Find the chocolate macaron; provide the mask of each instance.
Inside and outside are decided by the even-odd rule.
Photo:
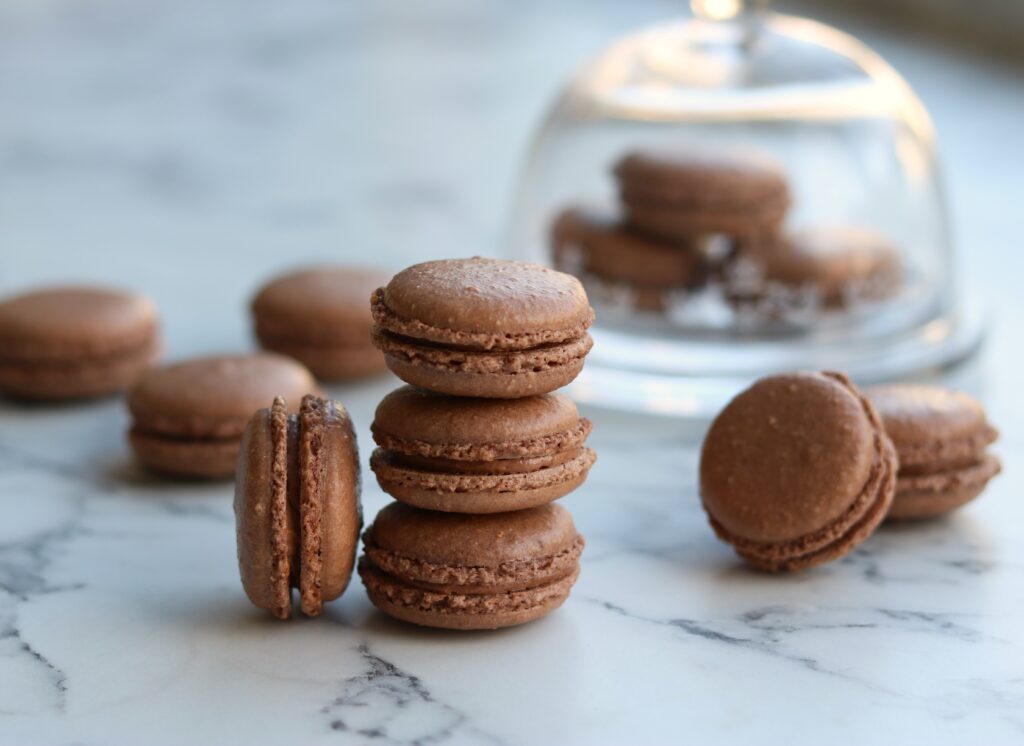
[[[777,302],[788,295],[812,300],[817,307],[828,309],[847,308],[863,302],[877,302],[895,294],[900,287],[901,275],[898,251],[888,239],[873,230],[851,226],[825,226],[801,230],[767,241],[757,241],[748,249],[741,249],[739,256],[754,266],[753,287],[739,293],[730,287],[730,294],[748,301],[769,298]]]
[[[404,381],[427,389],[460,396],[511,398],[547,393],[570,383],[580,371],[593,342],[587,331],[595,317],[582,286],[576,278],[533,263],[477,258],[430,261],[404,270],[372,295],[373,341],[384,353],[387,366]]]
[[[204,478],[225,478],[234,474],[242,436],[251,413],[278,395],[297,404],[305,394],[318,391],[311,373],[301,364],[280,355],[263,353],[253,355],[219,356],[193,359],[151,370],[145,374],[129,394],[128,405],[133,418],[130,441],[138,459],[149,468],[166,474]]]
[[[346,410],[339,403],[310,395],[303,398],[298,414],[289,414],[284,400],[278,396],[271,407],[258,410],[247,423],[237,467],[234,502],[240,575],[244,590],[252,603],[283,619],[292,615],[292,588],[298,588],[301,610],[308,615],[319,615],[325,602],[341,596],[351,577],[362,519],[359,492],[359,462],[355,434]]]
[[[158,316],[155,306],[145,298],[131,292],[93,287],[55,287],[36,290],[0,302],[0,389],[13,396],[43,400],[73,399],[109,394],[129,388],[158,356],[160,346]]]
[[[597,456],[584,443],[591,430],[591,421],[581,417],[572,401],[563,395],[549,394],[510,400],[461,398],[405,386],[386,396],[378,406],[371,430],[378,447],[371,458],[371,466],[382,489],[400,501],[429,510],[468,513],[492,513],[529,508],[556,500],[581,486]]]
[[[752,153],[678,150],[674,151],[638,151],[629,153],[619,160],[614,168],[627,221],[641,231],[671,241],[689,241],[692,237],[709,234],[724,234],[732,236],[754,236],[774,232],[781,224],[790,204],[789,188],[780,166],[768,157]]]
[[[673,294],[702,287],[709,277],[711,264],[705,250],[708,239],[695,237],[684,243],[664,243],[632,230],[614,216],[591,210],[572,208],[561,213],[552,230],[552,245],[554,264],[559,269],[581,277],[587,290],[612,295],[626,295],[633,306],[641,310],[661,311],[671,302]]]
[[[515,512],[485,515],[465,515],[421,510],[401,503],[393,503],[382,509],[364,535],[365,552],[359,563],[359,572],[372,603],[389,616],[419,625],[462,630],[493,629],[521,624],[544,616],[564,602],[577,577],[584,543],[567,511],[553,504]]]
[[[372,317],[367,302],[374,290],[387,281],[390,276],[379,270],[340,266],[322,266],[300,270],[272,280],[257,293],[251,305],[256,335],[262,347],[295,358],[307,366],[321,380],[338,381],[362,378],[385,370],[384,358],[371,342]]]
[[[704,441],[700,463],[700,496],[715,533],[751,565],[769,571],[796,571],[842,557],[870,536],[888,512],[896,488],[897,455],[877,413],[865,396],[841,373],[826,372],[777,375],[760,380],[733,399],[715,419]]]
[[[888,515],[890,519],[928,518],[944,514],[965,504],[980,495],[989,481],[1001,471],[1001,464],[998,458],[987,451],[988,446],[998,438],[998,431],[989,424],[984,409],[976,400],[964,393],[933,386],[912,384],[898,384],[870,388],[866,393],[878,411],[899,455],[899,469],[895,497]]]

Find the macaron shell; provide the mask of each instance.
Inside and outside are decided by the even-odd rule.
[[[26,399],[45,400],[65,400],[100,396],[126,390],[137,382],[158,357],[160,352],[159,342],[155,338],[137,349],[104,358],[90,358],[75,362],[57,362],[51,359],[41,362],[12,361],[0,359],[0,388],[8,394]]]
[[[984,454],[972,464],[934,473],[905,475],[901,473],[897,483],[896,495],[888,517],[892,519],[923,518],[938,516],[962,506],[980,495],[991,479],[1001,472],[1001,461],[991,454]]]
[[[239,440],[233,438],[223,439],[177,439],[151,434],[133,429],[129,434],[130,443],[136,456],[146,467],[162,474],[203,479],[224,479],[234,474],[241,447]]]
[[[342,595],[352,576],[362,523],[362,513],[360,497],[360,465],[355,432],[347,411],[336,402],[329,401],[325,414],[325,426],[323,452],[323,494],[325,499],[324,532],[321,542],[321,550],[323,559],[321,577],[321,594],[324,601],[330,601]]]
[[[474,514],[497,513],[525,509],[545,504],[569,494],[583,483],[596,457],[592,449],[582,449],[578,456],[566,463],[523,473],[489,474],[464,474],[435,472],[403,467],[395,463],[388,453],[378,449],[371,458],[371,465],[383,490],[396,499],[419,508],[437,511]]]
[[[389,449],[426,456],[443,456],[481,460],[527,456],[549,452],[554,444],[546,439],[550,436],[570,432],[578,429],[580,418],[576,405],[567,396],[551,394],[513,400],[483,400],[452,396],[404,385],[384,397],[376,409],[372,430],[376,441]],[[453,446],[462,447],[457,451],[446,450]]]
[[[623,195],[627,223],[638,230],[669,241],[686,241],[697,235],[720,233],[737,237],[756,236],[777,230],[781,225],[789,205],[788,197],[780,197],[760,203],[752,207],[734,210],[712,209],[695,207],[686,209],[654,203],[637,201],[628,195]]]
[[[295,506],[289,503],[289,486],[296,478],[295,442],[298,437],[293,417],[290,423],[282,400],[277,399],[272,408],[259,410],[250,420],[243,438],[241,455],[238,461],[234,501],[239,568],[244,591],[255,606],[268,610],[282,620],[291,615],[291,579],[294,563],[297,559],[298,531]]]
[[[518,349],[580,337],[594,319],[581,284],[573,277],[536,264],[474,257],[470,259],[439,260],[415,265],[397,274],[375,298],[375,320],[393,332],[436,342],[465,345],[486,349]]]
[[[496,354],[444,349],[415,344],[389,335],[375,335],[378,346],[384,353],[388,368],[405,382],[434,391],[458,396],[492,398],[517,398],[549,393],[569,384],[578,376],[593,342],[588,334],[570,343],[532,350]]]
[[[255,296],[252,307],[259,338],[290,340],[295,344],[308,343],[360,346],[365,345],[373,322],[367,302],[374,290],[389,280],[389,274],[376,269],[331,265],[326,265],[299,270],[277,278],[266,284]]]
[[[975,462],[987,446],[997,439],[998,433],[987,421],[984,409],[975,399],[964,393],[933,386],[910,384],[896,384],[870,388],[866,392],[879,412],[887,432],[892,439],[900,456],[901,473],[924,473],[969,465]]]
[[[614,174],[622,187],[641,198],[665,202],[694,203],[705,205],[747,205],[789,193],[785,178],[779,162],[762,153],[736,150],[716,152],[693,148],[633,151],[622,157],[614,166]]]
[[[82,287],[52,287],[29,292],[0,302],[0,358],[9,359],[70,361],[138,353],[141,348],[151,348],[158,333],[158,320],[156,308],[148,299],[133,293],[113,289]]]
[[[312,616],[321,613],[324,602],[339,597],[348,583],[352,570],[361,522],[359,503],[359,470],[354,431],[346,411],[334,402],[307,395],[302,402],[298,418],[299,435],[298,452],[300,535],[299,589],[301,606],[304,613]]]
[[[397,619],[422,626],[458,630],[490,630],[520,625],[542,617],[559,607],[566,599],[578,575],[578,569],[569,576],[548,584],[526,590],[496,594],[464,594],[430,591],[403,583],[392,576],[379,572],[370,562],[360,561],[359,572],[372,603],[383,612]]]
[[[261,354],[195,358],[149,371],[130,392],[128,403],[137,427],[149,433],[161,433],[175,437],[240,437],[250,415],[275,397],[282,396],[293,408],[306,393],[317,391],[316,381],[304,366],[288,358],[274,354]]]
[[[888,439],[879,436],[879,449],[878,469],[858,499],[843,516],[813,534],[795,541],[775,544],[759,544],[732,536],[711,518],[712,527],[720,538],[733,545],[738,555],[755,568],[770,572],[796,572],[832,561],[848,554],[870,536],[886,517],[894,500],[897,462],[895,451]]]
[[[876,429],[868,403],[859,399],[848,380],[840,374],[798,373],[764,378],[732,400],[713,422],[703,445],[700,467],[701,497],[707,512],[732,536],[761,543],[778,543],[797,540],[837,521],[853,505],[877,467]]]
[[[420,510],[400,503],[391,503],[381,510],[367,532],[371,541],[382,548],[418,560],[440,565],[467,567],[497,567],[503,563],[553,556],[572,547],[578,535],[569,512],[560,506],[552,504],[513,513],[482,515],[468,515]]]

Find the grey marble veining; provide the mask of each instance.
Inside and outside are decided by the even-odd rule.
[[[586,485],[566,501],[588,541],[579,582],[565,607],[538,623],[490,634],[456,635],[404,626],[374,612],[357,581],[321,618],[278,623],[248,606],[237,579],[230,484],[174,483],[140,472],[126,451],[124,403],[116,399],[63,406],[0,406],[0,744],[313,743],[451,744],[792,743],[811,734],[817,742],[1020,743],[1024,736],[1024,549],[1020,543],[1024,399],[1018,394],[1020,298],[1015,216],[1022,151],[1004,146],[1024,115],[1024,85],[1014,72],[868,27],[864,30],[918,87],[942,134],[966,271],[991,300],[998,320],[973,380],[1004,434],[997,448],[1007,468],[982,499],[946,521],[884,529],[851,556],[810,573],[775,578],[748,571],[713,537],[695,497],[698,432],[675,423],[592,411],[598,461]],[[676,13],[676,3],[509,3],[450,0],[426,4],[303,2],[40,2],[0,6],[0,292],[43,281],[87,279],[137,286],[156,298],[165,319],[169,357],[250,347],[245,301],[261,279],[285,265],[327,258],[361,259],[394,266],[443,255],[494,253],[527,133],[562,77],[617,32]],[[353,412],[365,458],[373,409],[394,380],[331,389]],[[363,499],[369,517],[387,501],[370,478]]]

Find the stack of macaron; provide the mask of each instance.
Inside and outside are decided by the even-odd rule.
[[[372,295],[373,341],[384,352],[386,365],[408,384],[386,396],[377,409],[371,432],[378,447],[370,461],[382,489],[397,500],[383,509],[364,533],[365,550],[358,569],[372,602],[387,615],[420,625],[458,629],[491,629],[524,623],[544,615],[564,602],[577,576],[583,543],[568,511],[553,502],[581,485],[596,457],[584,444],[591,427],[568,398],[552,392],[574,380],[592,343],[587,331],[594,317],[581,284],[572,277],[535,264],[476,258],[427,262],[403,270]]]
[[[862,301],[882,299],[894,293],[899,281],[898,253],[884,237],[864,228],[828,226],[789,233],[782,227],[793,199],[783,170],[774,160],[757,152],[677,150],[640,150],[627,153],[613,167],[620,204],[614,211],[572,207],[557,215],[550,233],[554,266],[580,276],[592,293],[612,306],[662,313],[679,311],[688,297],[703,289],[714,289],[732,308],[776,319],[809,309],[817,311],[847,307]]]
[[[753,567],[774,572],[803,570],[844,556],[867,539],[884,520],[934,517],[948,512],[977,497],[1000,468],[1000,461],[986,450],[997,436],[979,404],[965,394],[927,385],[893,385],[862,392],[844,374],[799,372],[763,378],[733,399],[715,419],[703,443],[700,464],[700,497],[714,532]]]

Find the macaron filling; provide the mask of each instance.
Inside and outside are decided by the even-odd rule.
[[[565,451],[582,446],[592,429],[592,422],[588,419],[580,417],[574,426],[566,430],[540,434],[527,438],[503,441],[455,443],[449,442],[433,442],[391,435],[375,421],[371,429],[375,442],[384,449],[406,455],[437,459],[449,459],[463,461],[487,461],[539,457],[555,452]]]
[[[578,575],[578,566],[568,575],[545,584],[520,590],[497,593],[470,593],[439,589],[430,589],[408,584],[382,572],[364,557],[359,562],[359,573],[373,600],[378,603],[383,602],[407,609],[431,614],[469,616],[499,615],[543,609],[547,606],[561,603],[567,596]]]
[[[447,471],[432,471],[401,466],[401,456],[396,457],[389,451],[377,449],[371,458],[371,466],[378,478],[392,486],[406,486],[428,491],[459,493],[482,492],[516,492],[544,488],[576,479],[589,470],[597,457],[591,448],[581,448],[575,457],[564,463],[541,467],[531,471],[501,471],[501,466],[494,467],[495,473],[463,473]],[[482,469],[487,469],[486,462],[474,462]]]
[[[546,343],[540,346],[518,349],[498,349],[476,350],[459,346],[444,346],[398,335],[376,328],[373,333],[374,344],[386,355],[408,365],[433,367],[463,373],[516,375],[523,373],[535,373],[581,363],[593,345],[592,337],[584,332],[582,336],[564,342]]]
[[[577,535],[571,546],[551,556],[506,561],[494,566],[464,566],[441,564],[415,558],[378,546],[371,535],[365,534],[364,539],[365,556],[380,572],[402,579],[401,583],[439,592],[456,592],[466,594],[490,594],[522,590],[556,581],[575,573],[584,547],[583,537]]]

